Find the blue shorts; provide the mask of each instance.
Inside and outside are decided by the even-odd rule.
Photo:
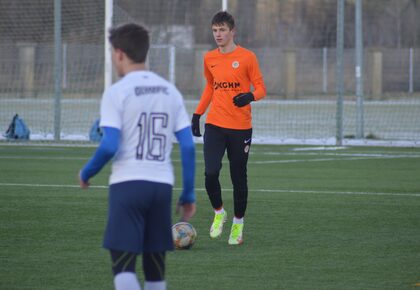
[[[105,232],[103,246],[108,249],[112,250],[125,251],[133,253],[154,252],[161,252],[173,249],[171,212],[172,186],[168,184],[145,181],[128,181],[110,185],[109,192],[109,199],[108,220]]]

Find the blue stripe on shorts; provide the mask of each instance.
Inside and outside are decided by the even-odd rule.
[[[108,220],[105,232],[103,246],[108,249],[131,252],[139,254],[145,252],[161,252],[169,250],[173,250],[173,244],[171,228],[172,224],[171,217],[172,186],[168,184],[145,181],[128,181],[110,185],[109,190],[109,197]]]

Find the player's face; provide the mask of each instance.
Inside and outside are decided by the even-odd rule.
[[[212,28],[213,36],[218,47],[225,47],[233,42],[234,30],[229,28],[229,26],[225,23],[221,24],[223,25],[213,25]]]

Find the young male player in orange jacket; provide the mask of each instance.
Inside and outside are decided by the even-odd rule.
[[[205,176],[205,187],[211,203],[215,211],[215,216],[210,229],[210,238],[217,238],[222,235],[223,225],[227,218],[227,214],[224,208],[219,180],[219,175],[222,165],[222,159],[226,150],[230,165],[230,173],[233,186],[234,208],[234,216],[228,243],[232,245],[243,244],[243,235],[244,217],[247,205],[248,190],[247,181],[247,163],[252,137],[251,102],[261,100],[266,93],[263,77],[260,71],[256,56],[253,52],[234,43],[235,25],[234,18],[228,12],[219,12],[212,18],[212,29],[214,38],[218,48],[208,52],[204,57],[204,73],[207,83],[192,119],[192,130],[194,136],[201,136],[199,120],[210,105],[205,124],[204,141]],[[251,93],[251,83],[254,89]]]

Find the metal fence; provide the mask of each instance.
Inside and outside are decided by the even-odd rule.
[[[335,137],[336,75],[337,2],[341,0],[231,0],[227,1],[201,0],[154,1],[150,0],[113,0],[113,24],[131,21],[143,23],[149,28],[153,44],[148,61],[149,67],[174,83],[193,105],[197,102],[204,86],[203,71],[203,54],[214,47],[210,26],[211,17],[226,3],[229,11],[235,16],[237,33],[236,42],[256,52],[269,94],[264,101],[254,107],[254,124],[256,136],[262,140],[307,140],[318,139],[329,140]],[[55,122],[38,104],[52,103],[55,96],[54,82],[56,71],[54,29],[54,2],[61,1],[61,29],[62,35],[60,64],[61,80],[61,100],[68,100],[71,113],[65,112],[66,106],[62,107],[62,114],[70,117],[62,122],[62,131],[67,135],[85,135],[98,110],[88,106],[93,112],[86,113],[86,101],[96,105],[104,89],[104,38],[105,6],[102,0],[83,1],[37,0],[0,0],[0,128],[6,128],[13,114],[22,112],[35,122]],[[363,76],[366,124],[364,139],[405,140],[420,142],[420,106],[420,22],[420,0],[371,0],[363,2]],[[356,87],[355,70],[355,1],[345,1],[345,19],[343,64],[345,108],[344,113],[344,136],[354,138],[354,107]],[[55,127],[50,124],[31,123],[37,134],[50,137]],[[47,109],[48,114],[56,114],[55,110]],[[307,125],[313,122],[317,129]]]

